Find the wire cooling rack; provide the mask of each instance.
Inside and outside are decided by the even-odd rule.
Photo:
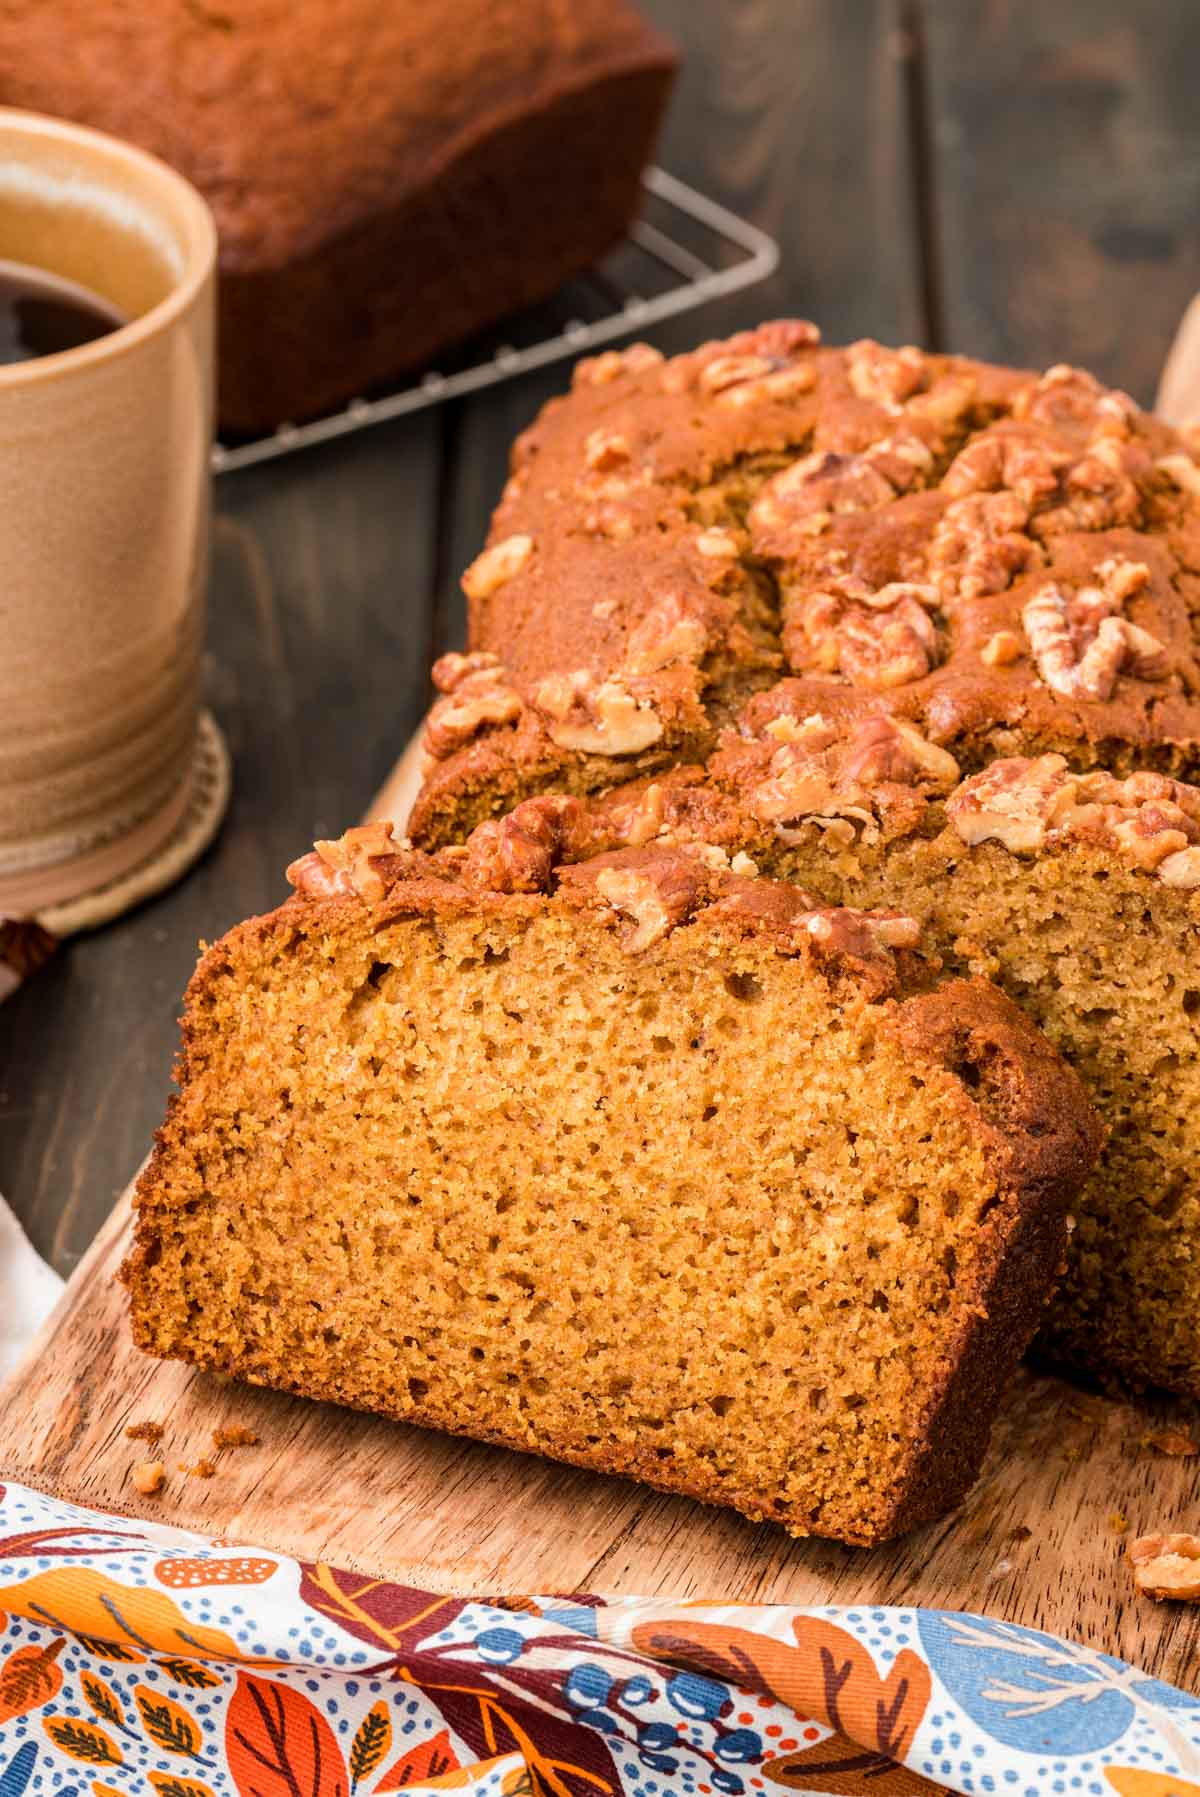
[[[352,400],[343,410],[300,425],[283,424],[271,435],[247,442],[214,446],[214,472],[232,471],[337,438],[497,384],[564,358],[583,354],[603,344],[764,280],[778,266],[779,248],[770,236],[660,168],[651,167],[643,174],[644,208],[625,240],[594,269],[568,284],[543,305],[503,324],[503,338],[479,339],[440,369],[427,372],[412,385],[382,396]]]

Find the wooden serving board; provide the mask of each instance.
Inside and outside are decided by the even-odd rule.
[[[132,1210],[127,1192],[76,1274],[28,1360],[0,1401],[0,1475],[94,1508],[143,1516],[235,1542],[264,1546],[443,1592],[493,1594],[585,1591],[765,1603],[915,1604],[976,1611],[1075,1636],[1193,1691],[1200,1690],[1200,1607],[1153,1604],[1135,1594],[1121,1555],[1132,1533],[1200,1524],[1200,1459],[1171,1458],[1145,1443],[1147,1433],[1193,1422],[1192,1412],[1166,1400],[1133,1404],[1110,1401],[1046,1374],[1022,1370],[998,1422],[984,1475],[963,1509],[900,1542],[871,1551],[793,1540],[777,1528],[609,1477],[230,1382],[145,1357],[131,1346],[116,1271],[128,1243]],[[221,1451],[207,1480],[181,1470],[212,1451],[212,1430],[234,1422],[258,1433],[259,1445]],[[139,1497],[129,1477],[135,1463],[160,1453],[167,1464],[168,1484],[157,1499]],[[126,1425],[150,1418],[166,1426],[158,1449],[124,1437]],[[1114,1511],[1129,1519],[1128,1537],[1114,1531]]]
[[[29,1356],[0,1397],[0,1474],[86,1506],[153,1519],[242,1544],[264,1546],[442,1592],[489,1594],[590,1592],[801,1605],[909,1604],[980,1612],[1082,1639],[1189,1690],[1200,1691],[1200,1606],[1152,1604],[1136,1595],[1122,1557],[1124,1543],[1138,1533],[1200,1529],[1200,1458],[1171,1458],[1146,1439],[1168,1427],[1197,1430],[1195,1409],[1164,1399],[1116,1403],[1048,1374],[1024,1368],[1006,1400],[982,1478],[961,1510],[900,1542],[870,1552],[788,1537],[782,1530],[632,1483],[227,1381],[145,1357],[131,1345],[117,1273],[131,1234],[131,1192],[124,1194]],[[367,814],[404,822],[419,778],[419,747],[412,743]],[[232,1422],[257,1432],[259,1445],[221,1451],[211,1479],[183,1470],[212,1452],[213,1429]],[[131,1483],[135,1464],[161,1454],[169,1471],[162,1494],[144,1499]],[[166,1426],[159,1448],[125,1438],[126,1425],[148,1419]]]

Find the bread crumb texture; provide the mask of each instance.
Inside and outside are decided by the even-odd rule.
[[[887,1537],[957,1502],[977,1471],[996,1394],[1032,1331],[1063,1247],[1066,1201],[1095,1153],[1099,1134],[1077,1081],[1015,1007],[984,981],[945,981],[911,948],[911,919],[816,910],[794,888],[733,874],[696,854],[626,849],[555,870],[536,893],[482,891],[462,883],[460,859],[412,859],[373,907],[353,894],[292,902],[235,930],[205,956],[190,988],[178,1095],[139,1190],[137,1243],[125,1270],[138,1346],[240,1377],[628,1475],[813,1532],[866,1543]]]

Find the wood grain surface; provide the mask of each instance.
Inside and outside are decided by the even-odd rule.
[[[444,1592],[654,1594],[751,1602],[915,1604],[979,1612],[1073,1636],[1131,1661],[1188,1690],[1200,1691],[1200,1608],[1155,1604],[1136,1596],[1120,1555],[1133,1532],[1184,1527],[1197,1516],[1197,1460],[1171,1458],[1149,1445],[1147,1435],[1187,1418],[1167,1401],[1135,1405],[1105,1400],[1048,1375],[1023,1371],[1002,1412],[984,1477],[962,1510],[899,1543],[871,1551],[793,1540],[776,1527],[554,1463],[232,1383],[140,1355],[129,1342],[123,1295],[113,1279],[128,1237],[129,1201],[121,1201],[25,1369],[0,1401],[0,1474],[96,1508],[145,1516],[239,1543],[266,1546]],[[150,1419],[164,1423],[168,1486],[155,1500],[139,1497],[129,1475],[147,1447],[124,1437],[126,1424]],[[212,1430],[234,1421],[258,1433],[259,1445],[221,1451],[211,1480],[181,1470],[212,1451]]]

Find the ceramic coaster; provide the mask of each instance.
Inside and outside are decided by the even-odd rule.
[[[231,792],[231,760],[225,739],[213,716],[206,710],[200,711],[186,806],[171,835],[148,859],[119,878],[73,900],[45,908],[38,912],[37,922],[59,938],[106,924],[174,884],[195,862],[214,839],[227,808]]]

